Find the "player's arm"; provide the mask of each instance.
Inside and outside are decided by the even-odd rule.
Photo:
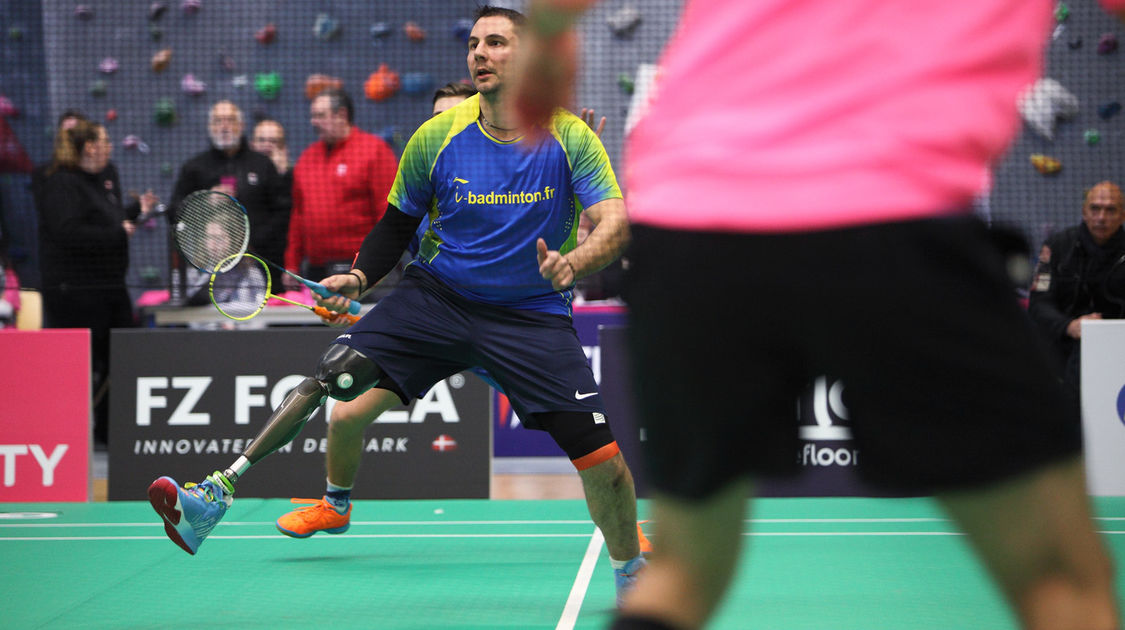
[[[522,119],[534,129],[542,129],[558,107],[565,107],[571,102],[577,71],[578,42],[573,26],[585,11],[596,0],[531,0],[528,9],[528,35],[520,68],[517,73],[516,107]]]
[[[421,222],[422,217],[415,217],[402,212],[396,206],[388,204],[386,213],[364,239],[352,270],[341,278],[347,284],[335,289],[346,295],[360,295],[374,285],[395,267]]]
[[[625,205],[621,198],[609,198],[590,206],[585,211],[595,226],[585,240],[574,249],[564,255],[548,249],[544,239],[537,240],[537,251],[541,275],[552,282],[553,287],[558,290],[571,286],[579,279],[597,272],[619,258],[629,241],[629,229]]]

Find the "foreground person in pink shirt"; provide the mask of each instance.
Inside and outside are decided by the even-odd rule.
[[[796,472],[797,426],[792,403],[811,379],[823,373],[841,378],[865,477],[884,487],[933,494],[965,533],[1025,628],[1107,630],[1120,627],[1111,562],[1093,524],[1085,485],[1080,422],[1064,404],[1044,351],[1012,294],[1001,256],[970,212],[970,200],[987,184],[989,168],[1017,133],[1017,96],[1039,76],[1053,6],[1049,0],[756,0],[689,0],[664,55],[648,111],[627,139],[626,174],[633,239],[627,285],[635,401],[647,429],[646,456],[653,495],[654,554],[613,629],[699,628],[723,598],[739,556],[746,497],[754,492],[753,478]],[[591,0],[532,0],[528,21],[537,39],[523,75],[521,107],[526,119],[539,122],[571,96],[578,45],[570,27]],[[1106,9],[1125,14],[1125,0],[1101,0]],[[740,392],[736,395],[699,399],[700,392]]]

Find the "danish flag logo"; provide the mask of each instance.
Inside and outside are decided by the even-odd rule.
[[[455,450],[457,447],[457,442],[452,437],[442,434],[432,441],[431,446],[434,451],[443,452]]]

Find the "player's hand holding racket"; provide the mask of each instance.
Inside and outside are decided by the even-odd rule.
[[[358,277],[352,273],[332,275],[321,280],[321,284],[333,294],[328,297],[323,297],[314,293],[318,306],[331,313],[348,314],[350,309],[359,305],[358,300],[362,289]],[[326,319],[322,317],[330,325],[334,325]]]

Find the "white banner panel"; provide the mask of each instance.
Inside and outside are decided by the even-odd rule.
[[[1125,496],[1125,320],[1093,321],[1085,320],[1082,325],[1081,353],[1081,382],[1085,454],[1090,494],[1097,496]]]

